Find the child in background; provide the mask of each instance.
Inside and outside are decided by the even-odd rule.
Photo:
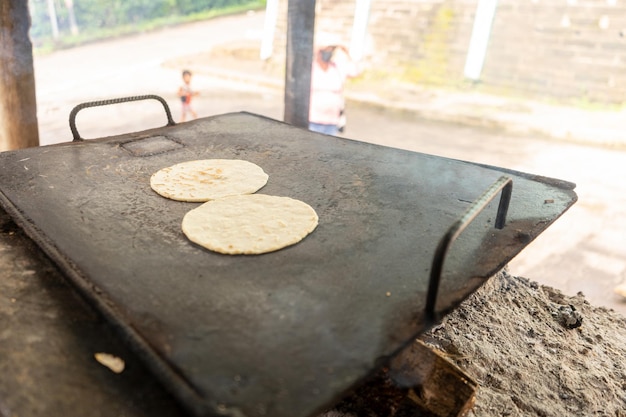
[[[183,85],[179,87],[178,94],[182,103],[182,111],[181,122],[185,122],[187,113],[191,114],[193,119],[198,118],[196,113],[191,106],[192,97],[198,95],[198,92],[192,90],[191,85],[191,79],[192,75],[189,70],[182,71]]]

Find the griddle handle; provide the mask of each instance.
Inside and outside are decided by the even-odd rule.
[[[77,113],[81,110],[85,108],[109,105],[149,99],[153,99],[158,101],[163,105],[168,121],[167,126],[172,126],[176,124],[172,117],[170,109],[166,101],[162,97],[155,95],[142,95],[140,96],[135,96],[112,99],[97,101],[83,103],[74,107],[70,113],[69,120],[70,127],[73,137],[73,141],[83,141],[78,132],[75,121]]]
[[[441,239],[436,249],[432,264],[427,295],[425,311],[426,320],[432,323],[436,320],[436,314],[435,310],[438,292],[445,258],[450,246],[456,239],[488,204],[495,198],[498,192],[502,191],[495,222],[495,227],[500,230],[504,227],[511,197],[513,183],[511,178],[502,176],[473,203],[467,210],[460,219],[455,222]]]

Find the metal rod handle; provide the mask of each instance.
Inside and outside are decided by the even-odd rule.
[[[502,191],[495,222],[495,227],[500,230],[504,227],[511,197],[513,183],[511,178],[502,176],[473,203],[467,210],[448,230],[439,243],[436,249],[432,264],[426,301],[425,313],[427,320],[434,321],[435,317],[435,309],[441,276],[446,255],[451,245],[456,239],[469,225],[486,206],[494,199],[498,192]]]
[[[139,96],[135,96],[112,99],[97,101],[83,103],[74,107],[70,113],[69,120],[70,127],[73,137],[73,141],[83,141],[76,127],[76,116],[79,111],[85,108],[109,105],[142,100],[151,99],[157,100],[163,105],[168,121],[167,126],[172,126],[176,124],[172,117],[170,109],[166,101],[162,97],[155,95],[143,95]]]

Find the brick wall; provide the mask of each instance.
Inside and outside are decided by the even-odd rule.
[[[483,81],[486,85],[501,89],[519,90],[528,94],[568,100],[580,100],[616,104],[626,101],[626,38],[621,36],[621,31],[626,28],[626,3],[615,0],[532,0],[518,2],[513,0],[501,0],[494,22],[493,32],[483,73]]]
[[[381,1],[373,0],[370,16],[371,54],[370,60],[372,68],[380,70],[387,68],[392,74],[412,82],[454,85],[461,81],[464,63],[472,27],[472,15],[475,9],[474,1]]]
[[[597,102],[607,104],[620,104],[626,101],[626,0],[499,0],[481,78],[477,84],[464,79],[463,72],[478,0],[371,0],[365,60],[369,76],[387,77],[422,85],[471,88],[501,93],[553,99],[568,102]],[[316,33],[329,34],[349,45],[355,6],[354,0],[317,0]],[[287,1],[281,0],[281,10],[275,46],[278,55],[284,57]]]

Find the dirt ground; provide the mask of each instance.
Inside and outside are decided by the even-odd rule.
[[[626,318],[610,310],[589,305],[582,294],[569,297],[554,289],[502,271],[490,280],[441,323],[421,338],[428,345],[442,352],[454,363],[479,384],[474,407],[468,413],[468,417],[525,416],[555,417],[570,416],[626,416]],[[328,412],[325,417],[385,417],[390,416],[360,409],[346,409],[344,404],[340,409]]]

